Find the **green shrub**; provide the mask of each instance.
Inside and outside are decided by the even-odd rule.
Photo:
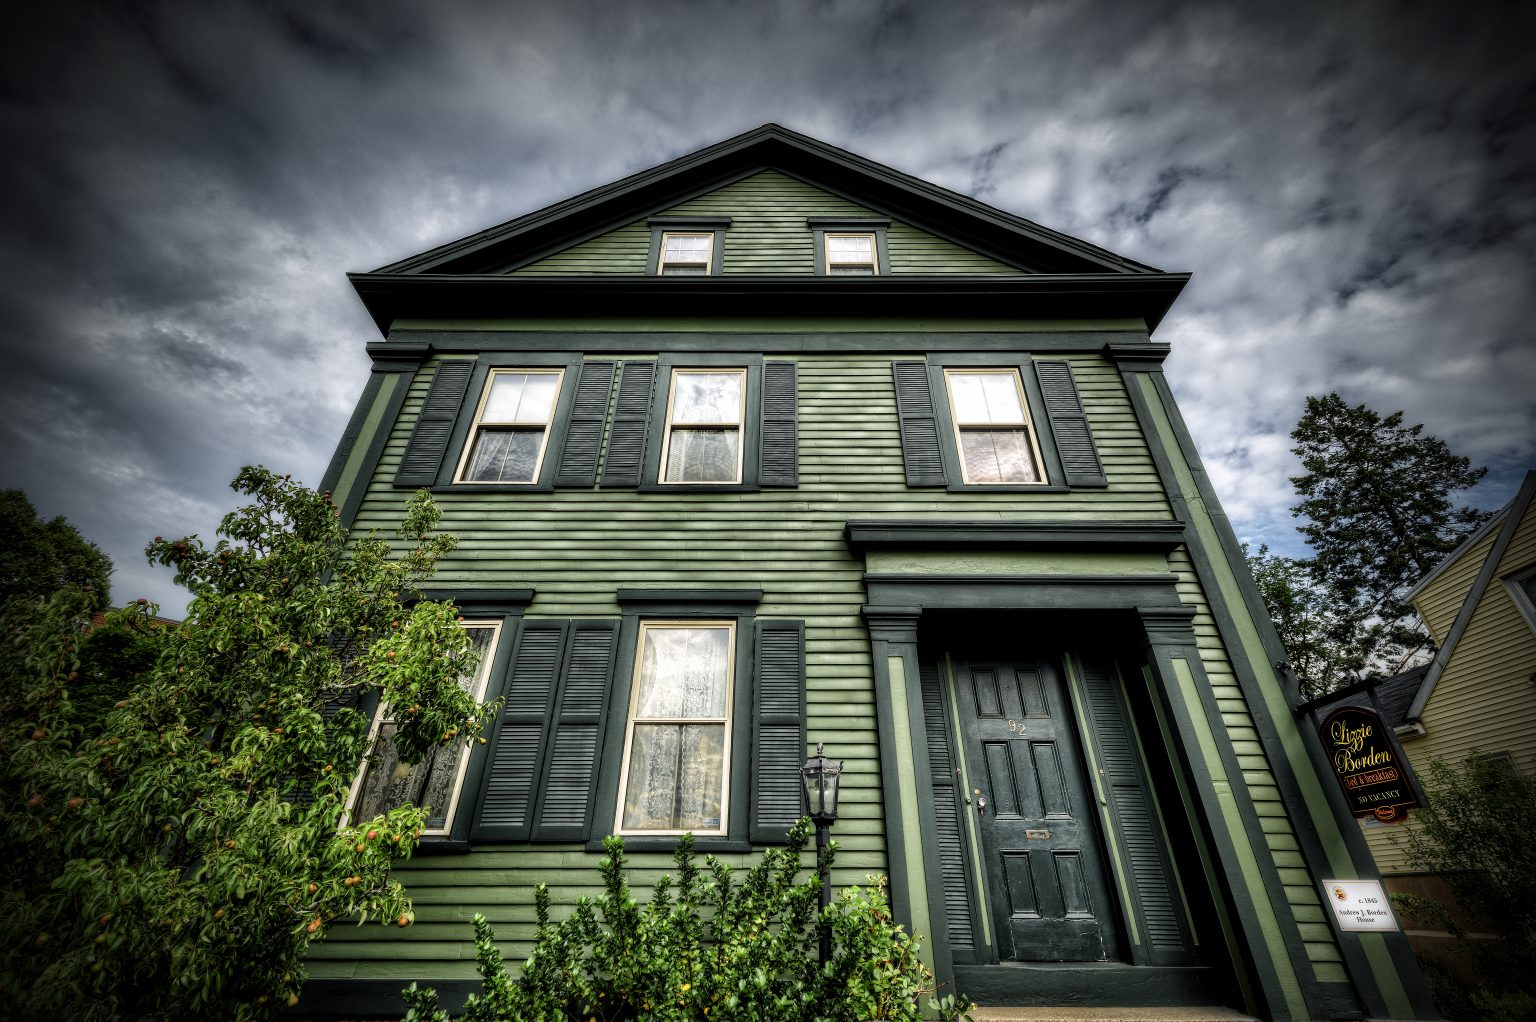
[[[627,883],[622,839],[609,837],[598,867],[603,879],[603,895],[579,901],[571,917],[551,923],[547,888],[536,889],[538,929],[533,950],[516,980],[508,974],[489,924],[480,914],[473,919],[483,994],[470,997],[463,1018],[472,1022],[565,1022],[569,1020],[683,1022],[762,1022],[918,1020],[923,996],[935,993],[932,975],[918,957],[918,940],[895,923],[885,896],[883,877],[872,877],[872,887],[849,887],[819,916],[820,873],[803,871],[801,855],[811,830],[808,819],[793,828],[786,848],[768,850],[743,876],[709,856],[702,871],[695,862],[691,836],[682,838],[674,856],[678,874],[658,881],[647,904],[636,901]],[[404,993],[408,1009],[404,1022],[447,1022],[434,991],[413,986]],[[968,1018],[969,1001],[951,996],[927,1002],[944,1019]],[[819,926],[830,927],[833,952],[825,967],[818,962]],[[831,851],[819,868],[830,867]]]

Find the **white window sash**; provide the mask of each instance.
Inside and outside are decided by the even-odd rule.
[[[495,368],[488,372],[454,477],[454,482],[476,485],[536,484],[541,476],[555,414],[558,408],[564,373],[564,369],[536,368]],[[473,456],[483,433],[490,432],[539,433],[540,437],[530,479],[524,480],[476,480],[468,478]],[[542,424],[535,422],[507,422],[485,419],[486,408],[497,378],[510,375],[549,376],[554,378],[555,386],[546,417]]]
[[[674,369],[671,373],[662,450],[658,470],[658,483],[662,485],[727,485],[740,484],[743,476],[745,437],[744,427],[747,384],[747,372],[743,369]],[[705,480],[668,480],[668,468],[674,451],[673,439],[676,432],[695,431],[734,431],[736,436],[734,473],[731,479]],[[691,375],[735,375],[738,379],[737,408],[733,419],[710,422],[695,421],[675,422],[678,379]]]

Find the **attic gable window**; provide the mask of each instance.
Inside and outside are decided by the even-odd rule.
[[[660,263],[658,272],[663,275],[695,274],[700,275],[709,274],[713,236],[709,233],[681,233],[667,232],[663,234]]]
[[[891,220],[879,217],[810,217],[806,222],[812,233],[814,256],[814,272],[821,276],[877,276],[890,274],[887,233]]]
[[[707,216],[660,216],[651,218],[646,222],[651,229],[649,267],[655,275],[719,275],[723,267],[722,256],[726,232],[732,222],[729,217]]]
[[[476,483],[533,483],[539,478],[563,375],[560,369],[496,369],[489,372],[471,430],[471,442],[467,444],[456,481]]]
[[[825,273],[829,275],[878,275],[878,266],[876,255],[876,239],[873,233],[829,233],[825,234],[825,246],[826,260]]]

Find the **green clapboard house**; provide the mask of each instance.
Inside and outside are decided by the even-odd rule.
[[[1378,877],[1315,741],[1297,723],[1279,646],[1161,371],[1169,347],[1151,336],[1189,278],[1140,264],[773,124],[351,280],[383,337],[367,347],[374,369],[325,479],[353,530],[392,532],[409,492],[429,487],[460,544],[435,580],[485,651],[476,690],[507,700],[486,745],[413,771],[382,762],[356,784],[360,811],[417,798],[436,811],[421,854],[399,870],[418,908],[411,928],[339,928],[313,952],[305,1002],[312,1014],[399,1014],[398,990],[412,980],[434,984],[452,1004],[476,987],[469,917],[483,911],[514,958],[531,947],[534,884],[548,882],[557,905],[594,892],[602,837],[623,833],[642,887],[668,869],[678,833],[729,862],[747,862],[802,814],[798,767],[818,742],[845,765],[834,884],[887,873],[898,918],[919,934],[938,977],[986,1005],[1225,1005],[1269,1020],[1433,1016],[1402,934],[1341,932],[1325,902],[1321,881]]]

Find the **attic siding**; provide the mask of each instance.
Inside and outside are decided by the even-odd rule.
[[[1442,643],[1461,609],[1466,596],[1483,566],[1498,536],[1500,529],[1492,529],[1482,539],[1466,550],[1412,601],[1438,645]]]
[[[1527,510],[1451,656],[1420,718],[1426,734],[1404,740],[1404,752],[1422,777],[1434,759],[1457,763],[1474,754],[1509,753],[1520,771],[1536,775],[1536,687],[1529,681],[1536,672],[1536,637],[1500,579],[1536,562],[1536,506]],[[1412,867],[1400,845],[1401,835],[1416,825],[1412,816],[1399,828],[1365,827],[1366,838],[1382,872],[1412,872]],[[1463,561],[1479,568],[1496,536],[1490,534],[1479,556],[1464,557]],[[1477,573],[1473,570],[1456,593],[1464,597]],[[1448,571],[1432,588],[1437,596],[1453,573]]]
[[[725,237],[722,271],[726,274],[814,274],[813,236],[806,219],[810,217],[874,217],[879,213],[776,171],[767,170],[659,212],[655,216],[730,216],[733,222]],[[648,262],[651,231],[643,219],[513,271],[517,274],[644,274],[650,272]],[[1017,273],[1022,271],[900,222],[892,222],[888,232],[890,266],[893,273]]]
[[[940,496],[906,489],[890,364],[895,355],[799,356],[800,482],[798,489],[735,495],[562,491],[551,494],[438,494],[443,529],[461,540],[433,580],[445,586],[536,586],[538,595],[527,617],[614,616],[614,590],[624,586],[760,587],[765,593],[758,615],[803,618],[806,624],[808,741],[825,741],[847,765],[836,836],[840,846],[834,883],[862,884],[866,874],[886,870],[873,680],[868,635],[861,617],[864,561],[850,553],[840,532],[849,518],[878,516],[984,520],[997,518],[1167,520],[1171,513],[1116,368],[1098,355],[1073,357],[1074,371],[1112,483],[1107,490],[1044,494],[971,493]],[[532,887],[548,882],[557,914],[568,912],[578,895],[597,895],[596,857],[575,846],[502,846],[460,856],[419,858],[395,868],[416,902],[418,922],[406,930],[338,927],[309,956],[311,976],[470,978],[474,975],[468,921],[476,910],[487,913],[510,959],[525,957],[532,944]],[[353,528],[393,535],[405,498],[389,485],[433,373],[430,365],[417,374]],[[669,856],[633,855],[637,891],[673,866]],[[751,857],[723,856],[735,864]]]

